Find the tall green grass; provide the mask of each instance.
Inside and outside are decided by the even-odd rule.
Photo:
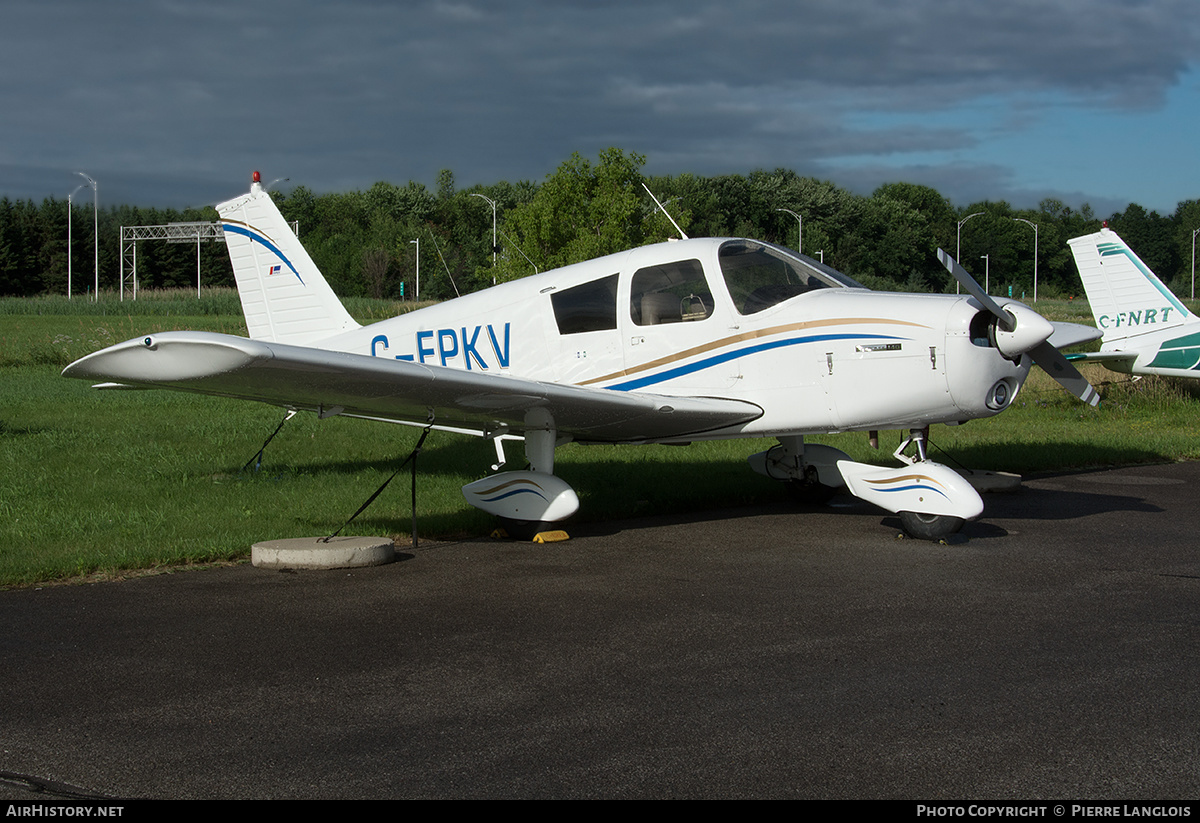
[[[142,290],[135,300],[131,292],[122,297],[116,292],[100,291],[98,301],[89,296],[74,296],[71,300],[61,295],[48,295],[24,298],[0,297],[0,316],[10,315],[23,316],[35,315],[107,317],[116,316],[207,316],[214,315],[241,316],[241,308],[236,289],[229,287],[203,288],[199,299],[194,290],[182,289]]]
[[[39,365],[64,367],[75,360],[101,348],[148,333],[185,329],[246,335],[246,328],[236,290],[231,288],[204,289],[199,299],[192,290],[180,289],[142,291],[136,300],[119,300],[115,294],[102,292],[99,302],[80,297],[69,300],[63,296],[24,298],[0,298],[0,368]],[[350,298],[344,301],[348,311],[361,323],[372,323],[428,305],[362,298]]]
[[[48,295],[28,298],[0,297],[0,316],[161,317],[192,317],[217,316],[237,318],[243,316],[236,288],[228,287],[204,288],[199,297],[191,289],[142,290],[135,300],[130,292],[123,299],[115,292],[101,291],[98,300],[92,300],[90,296],[79,296],[69,299],[61,295]],[[429,300],[419,303],[356,297],[349,297],[341,300],[349,312],[361,322],[374,322],[430,305]]]

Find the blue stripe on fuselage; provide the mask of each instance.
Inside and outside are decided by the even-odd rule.
[[[725,352],[687,365],[674,368],[648,376],[608,386],[610,390],[630,391],[696,372],[748,355],[779,348],[816,342],[853,339],[870,340],[890,340],[905,339],[889,335],[855,334],[828,334],[776,340]]]
[[[485,502],[490,503],[502,500],[520,494],[531,493],[545,500],[545,496],[535,489],[531,488],[521,488],[488,498],[479,498]]]
[[[922,484],[912,484],[912,485],[889,488],[884,488],[876,487],[872,490],[885,493],[912,491],[923,491],[936,493],[947,499],[950,499],[945,493],[938,489],[928,485]]]

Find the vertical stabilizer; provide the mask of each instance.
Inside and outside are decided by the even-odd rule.
[[[1105,228],[1098,232],[1069,240],[1097,326],[1103,333],[1103,342],[1126,339],[1149,332],[1177,327],[1193,322],[1193,317],[1183,304],[1121,239],[1115,232]]]
[[[250,194],[217,205],[250,339],[304,345],[359,327],[346,311],[260,182],[256,171]]]

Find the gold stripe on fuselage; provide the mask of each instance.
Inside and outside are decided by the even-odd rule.
[[[895,325],[930,328],[926,325],[909,321],[885,318],[843,318],[809,321],[770,327],[731,336],[717,340],[619,371],[585,381],[577,385],[589,385],[632,375],[676,362],[721,348],[747,341],[803,329],[854,324]]]

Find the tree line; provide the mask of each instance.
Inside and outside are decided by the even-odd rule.
[[[672,221],[690,236],[744,236],[797,248],[877,290],[950,291],[956,286],[935,258],[938,246],[954,254],[996,295],[1032,298],[1036,233],[1038,296],[1059,297],[1082,293],[1067,239],[1097,230],[1102,222],[1087,203],[1075,208],[1050,198],[1033,209],[1018,209],[1003,201],[981,201],[957,208],[930,186],[889,182],[865,197],[786,169],[717,176],[643,176],[644,156],[610,147],[594,161],[574,153],[540,184],[525,181],[457,189],[452,171],[440,171],[434,190],[420,183],[378,182],[365,191],[317,195],[304,186],[272,194],[288,221],[297,221],[302,242],[340,296],[415,298],[419,254],[421,299],[443,299],[530,274],[678,235]],[[73,294],[91,292],[95,251],[91,206],[49,198],[41,203],[0,199],[0,295],[66,294],[68,274],[68,213],[71,221],[70,265]],[[1134,204],[1108,217],[1108,223],[1178,294],[1190,296],[1193,238],[1200,223],[1200,200],[1187,200],[1166,216]],[[138,241],[138,288],[196,287],[197,270],[204,286],[233,285],[232,271],[222,244],[196,244]],[[177,210],[114,206],[98,213],[100,289],[117,289],[121,268],[120,227],[217,220],[213,208]],[[647,192],[647,187],[673,219],[669,220]]]

